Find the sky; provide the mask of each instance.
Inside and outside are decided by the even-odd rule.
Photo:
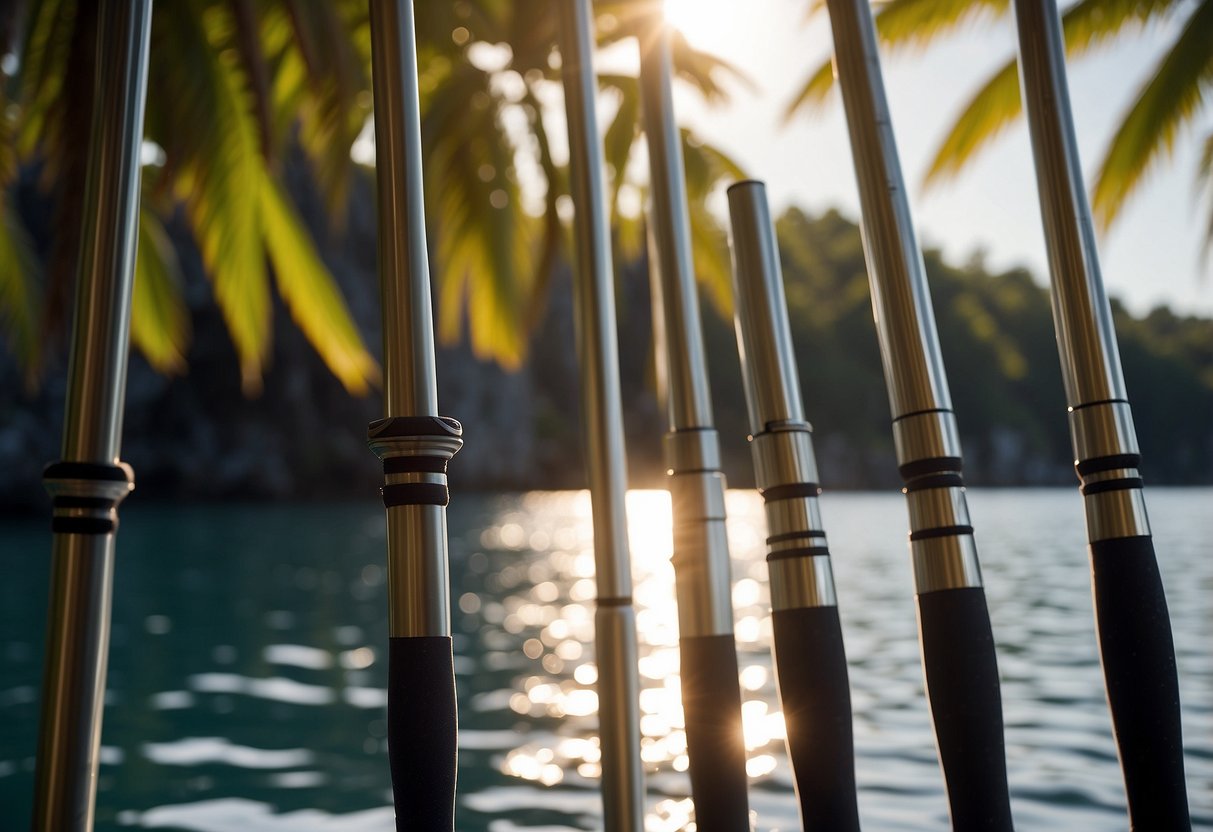
[[[831,53],[829,24],[823,12],[806,21],[807,0],[673,0],[673,15],[693,44],[728,59],[754,82],[755,90],[731,83],[732,101],[724,106],[707,106],[688,85],[674,90],[679,122],[735,158],[755,178],[766,181],[775,212],[792,203],[816,213],[834,207],[858,218],[858,199],[840,99],[836,92],[825,108],[785,124],[782,113],[810,70]],[[922,51],[881,55],[896,136],[920,242],[926,247],[940,247],[953,261],[964,262],[981,249],[991,270],[1027,266],[1040,281],[1047,279],[1046,259],[1028,137],[1023,120],[1007,131],[956,179],[924,190],[922,179],[934,150],[959,111],[991,71],[1014,53],[1014,32],[1010,18],[992,25],[974,24]],[[1213,260],[1201,267],[1201,240],[1207,204],[1198,203],[1194,183],[1200,138],[1213,130],[1213,108],[1206,106],[1192,128],[1180,136],[1172,159],[1156,167],[1109,232],[1100,241],[1100,261],[1108,290],[1139,315],[1163,302],[1182,312],[1213,316]],[[1079,59],[1070,66],[1071,97],[1084,169],[1090,174],[1100,160],[1108,137],[1175,32],[1160,27],[1124,37],[1119,44]],[[600,65],[627,59],[605,54]]]

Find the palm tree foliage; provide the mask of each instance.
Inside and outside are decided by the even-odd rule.
[[[379,374],[337,286],[284,184],[284,158],[301,148],[336,226],[341,226],[353,176],[366,174],[351,162],[351,149],[372,137],[368,0],[176,0],[156,5],[152,26],[141,220],[131,340],[155,368],[171,373],[184,369],[190,334],[178,256],[166,228],[183,223],[195,242],[235,348],[245,389],[256,392],[268,360],[275,292],[333,373],[353,394],[367,391]],[[519,363],[567,237],[561,213],[568,182],[552,132],[560,79],[555,10],[550,0],[459,0],[416,3],[428,222],[435,262],[438,335],[447,342],[462,339],[464,325],[475,353],[510,367]],[[60,328],[75,256],[70,238],[60,239],[43,268],[11,200],[11,186],[22,168],[38,169],[42,185],[55,193],[56,227],[73,234],[81,219],[80,190],[90,117],[95,4],[78,0],[31,0],[0,95],[0,315],[12,353],[36,375],[47,336]],[[623,192],[641,186],[628,171],[639,136],[638,87],[634,77],[602,75],[601,86],[615,109],[605,139],[615,209]],[[711,296],[728,308],[728,273],[722,236],[705,210],[696,215],[696,255]],[[688,186],[696,205],[724,178],[742,173],[725,155],[686,134]],[[679,39],[675,47],[675,71],[709,100],[724,98],[721,79],[736,70]],[[599,41],[605,46],[638,34],[654,4],[598,3]],[[639,253],[643,240],[639,216],[616,213],[618,242],[627,257]]]
[[[1203,105],[1213,89],[1213,0],[1076,0],[1061,12],[1067,54],[1073,58],[1150,27],[1174,35],[1129,103],[1102,156],[1092,186],[1091,204],[1095,218],[1103,230],[1110,228],[1153,167],[1170,157],[1179,134],[1195,127]],[[1011,56],[978,87],[937,149],[925,177],[929,185],[956,175],[1022,114],[1022,107],[1015,56]],[[1010,12],[1011,0],[889,0],[880,4],[874,19],[882,41],[892,49],[917,49],[972,22],[1006,21]],[[814,70],[788,108],[788,115],[824,102],[834,83],[831,64],[827,59]],[[1203,137],[1204,153],[1197,171],[1197,195],[1206,197],[1209,212],[1205,247],[1213,243],[1213,134]]]

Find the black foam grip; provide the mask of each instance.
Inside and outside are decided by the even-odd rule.
[[[980,586],[927,592],[918,596],[919,623],[927,692],[954,830],[961,832],[976,830],[1013,830],[1007,782],[1003,721],[995,648],[984,591]]]
[[[696,829],[700,832],[744,832],[749,829],[746,758],[741,719],[741,701],[736,650],[733,635],[721,635],[684,637],[680,640],[681,679],[692,795],[695,807]]]
[[[397,832],[451,832],[454,826],[457,750],[457,721],[452,644],[451,637],[392,637],[389,647],[388,728],[389,754]]]
[[[805,832],[858,830],[852,715],[847,667],[837,606],[774,610],[773,631],[779,694],[786,724],[787,742]]]
[[[1176,661],[1168,611],[1151,537],[1141,536],[1100,541],[1090,544],[1095,613],[1105,680],[1115,735],[1126,785],[1131,829],[1141,832],[1148,830],[1187,830],[1191,828],[1185,781]]]

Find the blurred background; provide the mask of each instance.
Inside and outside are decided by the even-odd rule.
[[[177,0],[157,4],[153,20],[139,244],[123,456],[136,469],[137,491],[124,507],[100,823],[164,829],[387,829],[381,717],[383,605],[379,464],[365,446],[365,424],[381,415],[368,15],[364,1]],[[466,829],[594,828],[593,711],[591,635],[563,622],[587,599],[576,562],[588,549],[586,495],[517,493],[584,487],[571,290],[567,153],[553,7],[544,0],[416,3],[441,412],[463,421],[467,445],[452,464],[453,577],[462,617],[461,707],[472,716],[464,756]],[[1049,305],[1034,176],[1020,109],[1008,2],[891,0],[876,5],[891,107],[926,261],[966,457],[1006,686],[1013,786],[1028,825],[1106,830],[1124,816],[1090,625],[1081,525]],[[1150,491],[1152,509],[1172,523],[1158,552],[1173,600],[1199,821],[1211,818],[1213,673],[1207,653],[1213,573],[1206,557],[1213,478],[1213,301],[1208,254],[1213,225],[1213,2],[1080,0],[1064,8],[1075,115],[1148,483],[1203,487]],[[676,26],[676,85],[715,409],[730,484],[753,485],[731,312],[724,187],[744,176],[766,179],[773,200],[802,389],[828,491],[893,490],[897,477],[857,219],[857,201],[824,12],[814,0],[666,0]],[[59,451],[95,49],[95,5],[77,0],[15,0],[0,11],[0,545],[13,576],[1,595],[0,805],[20,819],[28,810],[48,545],[40,471]],[[892,493],[828,495],[826,520],[839,555],[838,583],[856,687],[863,812],[882,828],[942,825],[944,809],[918,673],[900,497]],[[601,113],[612,203],[620,350],[631,483],[638,489],[662,487],[645,222],[647,163],[639,120],[636,37],[653,2],[596,2]],[[795,826],[769,660],[760,506],[737,491],[734,552],[749,669],[747,732],[762,830]],[[669,613],[667,548],[638,548],[652,627],[641,631],[650,664],[646,758],[655,777],[654,829],[688,829]],[[646,542],[668,538],[668,501],[658,492],[636,492],[632,532]],[[289,744],[303,717],[323,734]],[[1025,522],[1052,530],[1045,546],[1024,532]],[[1042,563],[1056,569],[1049,593],[1037,584]]]

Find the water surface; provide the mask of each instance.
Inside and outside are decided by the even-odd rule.
[[[133,499],[122,511],[98,814],[98,829],[278,832],[393,829],[385,751],[386,619],[383,518],[374,505],[144,507]],[[593,562],[587,493],[555,492],[496,497],[457,495],[450,511],[454,632],[461,722],[458,824],[461,830],[554,832],[600,828],[592,630]],[[1019,829],[1107,830],[1126,827],[1123,793],[1098,666],[1079,496],[1072,489],[969,492],[999,652],[1014,813]],[[922,686],[902,498],[897,494],[826,494],[822,506],[831,540],[854,702],[861,814],[867,830],[947,829],[946,808]],[[629,502],[641,652],[643,754],[648,771],[650,831],[691,829],[679,684],[668,499],[663,492],[632,492]],[[1198,828],[1213,828],[1213,498],[1213,489],[1155,489],[1148,494],[1178,650],[1190,792]],[[5,578],[0,599],[0,829],[23,829],[28,823],[49,561],[47,523],[6,521],[0,528]],[[757,830],[799,829],[772,670],[761,501],[750,491],[728,493],[745,729]]]

